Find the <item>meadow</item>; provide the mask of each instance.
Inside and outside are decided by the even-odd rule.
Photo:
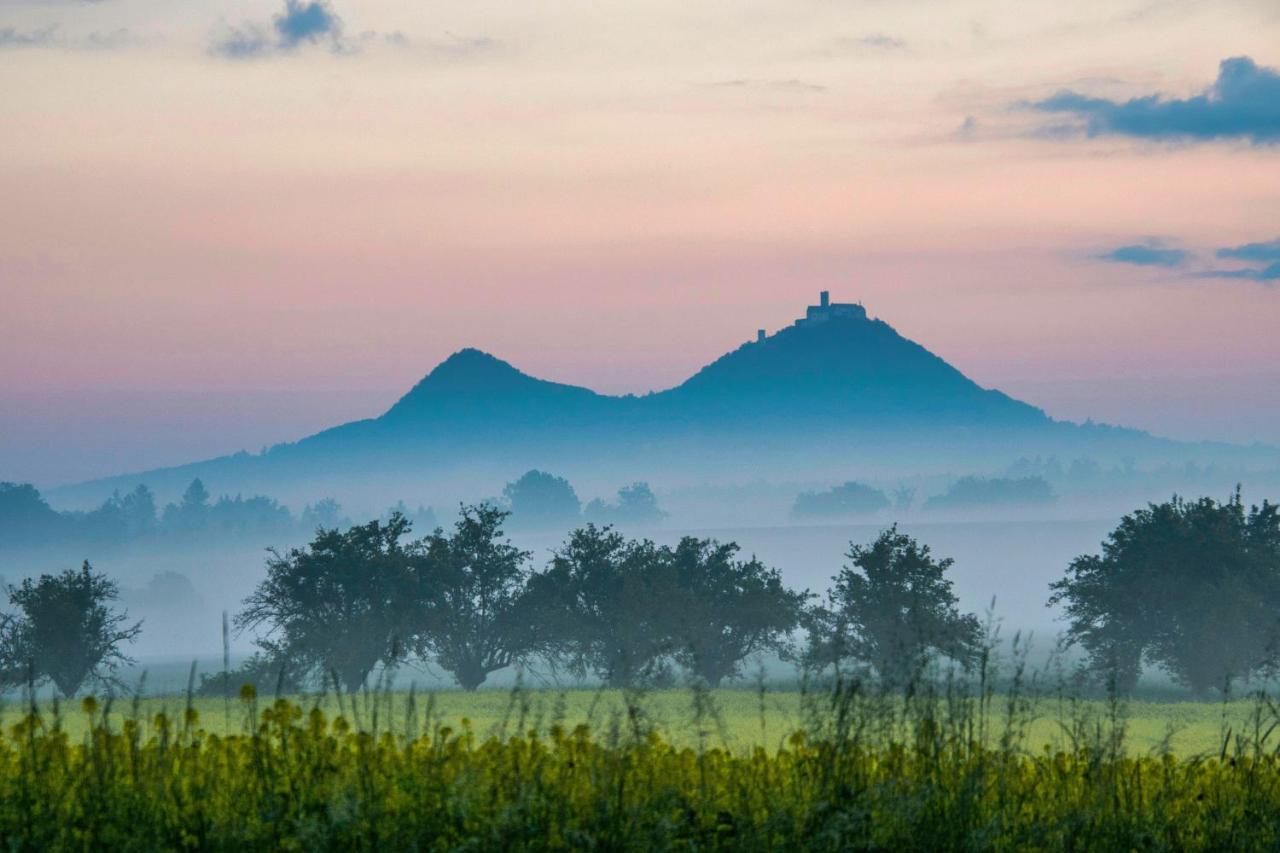
[[[793,689],[736,687],[702,691],[680,688],[629,691],[585,688],[563,689],[518,687],[514,689],[442,690],[420,693],[379,691],[339,696],[332,693],[262,697],[264,702],[282,698],[299,707],[346,719],[358,730],[399,732],[443,727],[468,731],[483,741],[533,731],[545,737],[556,727],[571,730],[583,725],[600,739],[637,722],[675,747],[745,752],[758,747],[777,750],[794,733],[808,729],[825,713],[824,696]],[[1104,720],[1123,725],[1125,753],[1136,756],[1166,752],[1186,760],[1220,753],[1225,739],[1246,730],[1259,715],[1259,697],[1251,695],[1223,701],[1122,701],[1054,695],[1016,696],[994,693],[985,704],[989,728],[1007,724],[1012,703],[1022,748],[1032,751],[1070,749],[1072,728]],[[228,699],[174,695],[100,701],[97,715],[85,715],[77,702],[39,701],[36,711],[47,727],[57,724],[73,742],[82,739],[96,720],[118,729],[132,719],[144,739],[155,734],[153,723],[158,714],[176,720],[190,707],[197,713],[203,731],[221,736],[244,733],[250,708],[238,697]],[[7,730],[31,714],[31,705],[12,698],[0,708],[0,726]]]
[[[851,683],[826,690],[538,690],[259,697],[248,687],[238,697],[190,699],[179,697],[7,705],[0,740],[0,837],[10,849],[260,849],[671,850],[1274,849],[1280,841],[1280,775],[1274,706],[1261,697],[1222,703],[1147,703],[1083,700],[934,686],[880,694]]]

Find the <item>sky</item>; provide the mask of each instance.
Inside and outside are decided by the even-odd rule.
[[[756,332],[786,326],[823,288],[887,321],[988,387],[998,387],[1062,417],[1126,424],[1177,438],[1280,443],[1280,4],[1255,0],[1078,3],[897,0],[757,0],[623,3],[360,0],[0,0],[0,479],[55,484],[268,445],[383,409],[453,350],[476,345],[535,375],[619,394],[669,387]]]

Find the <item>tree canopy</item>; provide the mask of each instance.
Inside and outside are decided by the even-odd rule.
[[[336,676],[347,689],[358,689],[377,665],[401,662],[408,649],[415,582],[409,552],[401,540],[410,531],[410,523],[398,514],[385,523],[377,520],[342,531],[320,529],[311,544],[282,553],[272,551],[267,563],[267,577],[245,602],[245,608],[236,618],[237,629],[266,628],[258,644],[274,660],[288,662],[291,671]]]
[[[670,560],[663,560],[661,550],[650,541],[629,540],[612,529],[591,524],[572,532],[564,545],[555,552],[548,570],[534,577],[532,587],[541,620],[558,655],[566,659],[571,671],[579,676],[594,674],[613,687],[628,687],[652,679],[660,673],[663,657],[674,650],[666,604],[672,588]]]
[[[509,507],[512,522],[520,527],[545,529],[558,528],[564,529],[577,523],[581,510],[580,500],[568,480],[540,470],[530,470],[515,481],[507,484],[502,493]]]
[[[636,482],[618,489],[616,502],[609,502],[598,498],[591,501],[584,510],[584,516],[587,521],[598,524],[658,525],[667,514],[659,508],[655,495],[647,482]]]
[[[1133,689],[1144,663],[1161,667],[1198,695],[1275,668],[1280,637],[1280,514],[1276,505],[1265,502],[1246,510],[1238,492],[1223,504],[1208,497],[1189,502],[1178,497],[1126,515],[1103,543],[1101,554],[1079,556],[1071,563],[1064,578],[1052,585],[1051,605],[1063,604],[1069,623],[1067,638],[1085,650],[1090,668],[1124,691]]]
[[[890,501],[882,490],[857,482],[850,481],[822,492],[810,491],[799,494],[796,498],[792,510],[792,515],[798,518],[829,518],[872,514],[890,506]]]
[[[850,561],[834,578],[825,603],[812,611],[808,620],[810,643],[807,658],[811,664],[822,666],[851,661],[872,665],[887,684],[900,685],[913,677],[935,654],[963,663],[970,662],[980,646],[981,627],[975,615],[961,613],[947,573],[954,561],[949,559],[934,560],[929,548],[898,530],[895,524],[866,546],[852,544],[846,558]]]
[[[675,660],[708,685],[717,686],[724,679],[740,675],[743,661],[753,654],[764,651],[785,652],[787,639],[800,624],[808,593],[790,591],[783,583],[780,573],[755,559],[737,560],[737,543],[719,543],[712,540],[683,537],[676,547],[663,553],[672,563],[673,590],[657,604],[671,618]]]
[[[534,623],[534,607],[527,588],[529,555],[503,538],[502,525],[509,513],[487,503],[463,508],[450,536],[438,530],[417,546],[413,563],[416,589],[413,631],[418,652],[431,656],[466,689],[475,689],[493,672],[525,659],[536,650],[540,635]]]
[[[97,571],[86,561],[79,570],[70,569],[55,575],[45,574],[8,589],[10,602],[17,610],[5,620],[0,647],[3,651],[0,672],[9,686],[29,680],[36,682],[50,680],[64,697],[72,697],[87,680],[111,683],[116,668],[131,661],[122,651],[121,646],[135,639],[141,630],[141,623],[129,623],[127,615],[114,610],[110,605],[118,596],[118,586]]]

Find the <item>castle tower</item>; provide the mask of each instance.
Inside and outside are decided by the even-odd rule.
[[[795,325],[805,325],[823,323],[833,319],[867,319],[865,308],[859,303],[831,303],[829,291],[823,290],[820,294],[819,304],[808,306],[804,317],[796,321]]]

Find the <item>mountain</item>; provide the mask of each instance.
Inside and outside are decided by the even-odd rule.
[[[378,419],[390,427],[472,428],[515,421],[525,428],[555,426],[567,420],[593,419],[613,409],[619,401],[584,388],[536,379],[518,370],[508,363],[480,350],[469,348],[455,353],[439,365]]]
[[[442,362],[381,416],[338,426],[254,456],[248,453],[53,490],[58,499],[88,501],[143,481],[162,492],[174,491],[198,475],[216,492],[258,489],[278,495],[340,493],[356,482],[392,490],[427,484],[472,494],[484,484],[500,484],[531,467],[546,467],[584,479],[692,483],[770,478],[837,477],[850,473],[972,470],[981,465],[1007,465],[1020,455],[1051,454],[1109,459],[1180,460],[1203,457],[1205,446],[1177,444],[1134,430],[1053,421],[1042,410],[977,384],[938,356],[867,314],[861,305],[830,303],[826,295],[800,319],[771,335],[764,334],[717,359],[674,388],[641,396],[612,396],[529,376],[510,364],[477,349],[463,349]],[[1214,453],[1238,456],[1243,449],[1217,447]]]
[[[869,319],[860,311],[844,315],[834,314],[819,322],[804,321],[741,347],[705,367],[677,387],[653,396],[657,404],[705,418],[745,417],[859,425],[976,424],[995,427],[1047,425],[1050,419],[1040,410],[995,391],[984,389],[933,353],[900,335],[885,322]]]

